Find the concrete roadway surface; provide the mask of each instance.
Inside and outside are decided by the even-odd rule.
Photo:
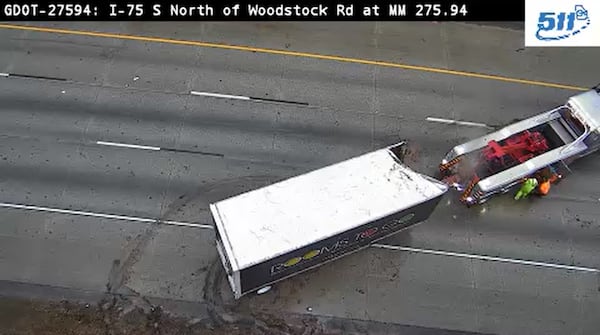
[[[64,295],[115,293],[136,294],[176,306],[189,305],[199,315],[214,307],[215,301],[248,310],[315,315],[343,325],[363,319],[369,329],[384,324],[388,332],[447,334],[458,332],[505,334],[595,334],[600,324],[596,315],[600,307],[600,230],[599,160],[594,156],[573,165],[573,171],[547,198],[515,203],[508,197],[495,200],[479,209],[464,209],[451,194],[442,202],[429,221],[381,243],[406,249],[397,250],[372,248],[285,281],[266,294],[233,301],[224,282],[214,282],[213,270],[219,268],[206,204],[408,138],[415,153],[410,163],[417,170],[433,175],[443,154],[456,144],[491,130],[429,122],[427,116],[499,126],[558,105],[577,90],[544,86],[545,80],[578,87],[591,87],[600,80],[590,67],[600,59],[598,50],[523,50],[521,31],[460,24],[199,23],[187,24],[126,23],[62,25],[78,29],[272,48],[385,61],[384,66],[361,64],[355,60],[330,60],[251,51],[11,29],[0,30],[0,72],[10,75],[0,78],[0,203],[0,292],[6,294],[59,291]],[[393,67],[398,63],[468,71],[530,79],[527,83]],[[194,96],[191,91],[232,95],[237,97]],[[286,100],[282,102],[245,100],[240,96]],[[157,217],[169,224],[151,224]],[[118,147],[115,143],[139,146]]]

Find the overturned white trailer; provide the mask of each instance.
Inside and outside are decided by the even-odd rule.
[[[228,280],[236,299],[250,292],[267,290],[273,283],[320,265],[368,246],[372,243],[427,219],[448,189],[446,184],[412,170],[402,162],[404,143],[400,143],[258,189],[211,204],[210,208],[216,228],[217,249],[227,274]]]

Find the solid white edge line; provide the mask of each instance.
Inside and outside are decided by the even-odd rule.
[[[119,147],[131,148],[138,149],[151,150],[158,151],[162,149],[159,147],[145,146],[141,145],[127,144],[112,142],[101,141],[97,141],[96,144],[101,145]]]
[[[0,73],[0,77],[9,77],[9,74],[7,73]]]
[[[481,255],[452,252],[437,250],[425,249],[379,244],[373,244],[372,247],[399,251],[403,251],[419,253],[465,258],[481,260],[516,264],[523,265],[527,265],[559,269],[586,272],[599,273],[600,269],[591,268],[587,267],[573,266],[561,264],[548,263],[542,262],[525,260],[505,258]]]
[[[135,217],[119,215],[99,213],[90,212],[74,210],[62,209],[29,205],[6,203],[0,203],[0,207],[16,209],[20,209],[38,211],[57,213],[64,214],[95,217],[128,221],[141,222],[151,224],[155,223],[171,225],[209,229],[213,229],[212,225],[181,222],[177,221],[168,221],[170,220],[163,221],[155,219]]]
[[[190,94],[193,95],[204,96],[221,98],[225,98],[243,100],[251,100],[251,98],[246,96],[241,96],[224,94],[207,92],[190,91]]]
[[[431,117],[427,117],[426,120],[431,122],[435,122],[447,124],[455,124],[467,126],[482,127],[490,128],[487,124],[464,121],[460,121],[448,119],[439,118]]]

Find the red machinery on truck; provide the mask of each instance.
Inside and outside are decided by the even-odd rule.
[[[470,157],[472,159],[468,161],[463,157],[455,159],[447,164],[441,164],[441,173],[445,173],[443,180],[447,183],[462,191],[461,201],[468,203],[474,187],[483,179],[506,170],[517,165],[525,162],[532,158],[544,153],[550,149],[548,141],[541,132],[525,130],[510,137],[502,141],[490,140],[486,146]],[[460,182],[468,180],[463,189]],[[456,165],[456,169],[451,168]],[[454,173],[446,173],[450,171]]]

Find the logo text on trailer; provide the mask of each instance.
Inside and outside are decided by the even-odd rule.
[[[347,248],[357,244],[366,239],[370,239],[388,233],[392,230],[400,228],[409,222],[415,217],[415,213],[410,213],[399,218],[386,223],[380,226],[375,226],[367,228],[354,234],[345,236],[338,240],[328,245],[321,246],[290,258],[285,261],[276,264],[271,267],[271,275],[275,275],[297,265],[317,258],[336,255]]]

